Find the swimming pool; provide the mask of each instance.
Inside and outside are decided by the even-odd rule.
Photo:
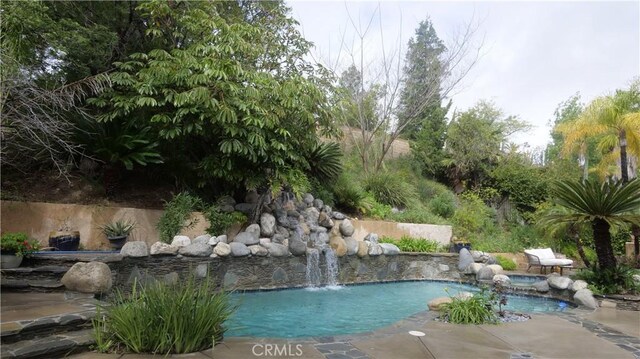
[[[315,289],[293,289],[270,291],[236,293],[232,295],[232,300],[239,304],[239,308],[228,324],[229,331],[224,336],[232,336],[272,337],[287,338],[351,334],[371,331],[391,324],[427,309],[427,302],[437,297],[453,295],[461,291],[476,292],[479,288],[469,285],[447,282],[420,281],[371,284]],[[504,309],[528,313],[560,310],[559,301],[551,299],[519,296],[509,296],[508,304]]]

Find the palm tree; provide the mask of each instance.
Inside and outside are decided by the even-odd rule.
[[[584,182],[567,180],[556,182],[551,191],[556,203],[568,209],[570,213],[551,213],[542,221],[549,224],[564,223],[589,223],[593,230],[595,246],[599,265],[601,269],[616,268],[616,261],[611,242],[611,226],[629,223],[640,225],[640,215],[638,211],[640,207],[640,180],[635,179],[627,183],[620,181],[606,181],[600,184],[596,181],[586,180]]]

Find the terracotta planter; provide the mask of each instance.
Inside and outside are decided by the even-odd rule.
[[[23,258],[22,256],[17,256],[14,254],[1,254],[0,257],[0,265],[1,269],[9,269],[18,268],[22,262]]]
[[[80,231],[51,231],[49,237],[49,246],[54,248],[59,251],[77,251],[79,246],[80,240]]]

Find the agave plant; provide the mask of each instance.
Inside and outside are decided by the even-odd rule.
[[[625,223],[640,224],[640,216],[638,212],[640,208],[640,180],[636,179],[627,183],[620,181],[606,181],[602,183],[588,180],[583,182],[566,180],[556,182],[551,191],[556,203],[568,209],[568,213],[552,213],[546,216],[542,223],[589,223],[593,229],[595,246],[600,269],[616,268],[616,261],[611,242],[611,235],[610,230],[611,226],[619,225]]]

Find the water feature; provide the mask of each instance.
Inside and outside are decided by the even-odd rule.
[[[232,295],[232,300],[237,301],[240,305],[236,313],[228,323],[229,330],[224,336],[287,337],[327,336],[367,332],[386,326],[427,309],[426,303],[430,300],[442,296],[453,295],[460,291],[479,291],[478,287],[448,282],[415,281],[413,282],[402,282],[344,286],[340,290],[318,289],[291,289],[271,291],[236,293]],[[506,310],[529,313],[555,311],[561,310],[560,301],[544,298],[508,295],[508,304],[504,307]]]
[[[321,284],[321,276],[322,276],[319,264],[319,250],[314,248],[309,248],[307,251],[306,281],[308,287],[319,287]]]
[[[320,253],[324,254],[325,264],[325,280],[326,286],[334,288],[338,287],[337,278],[339,270],[339,265],[337,256],[332,248],[324,241],[323,236],[317,234],[311,237],[311,244],[313,248],[307,248],[307,260],[306,277],[307,287],[312,288],[317,288],[321,286],[322,282],[322,274],[320,266]],[[301,228],[297,226],[296,231],[302,232]]]

